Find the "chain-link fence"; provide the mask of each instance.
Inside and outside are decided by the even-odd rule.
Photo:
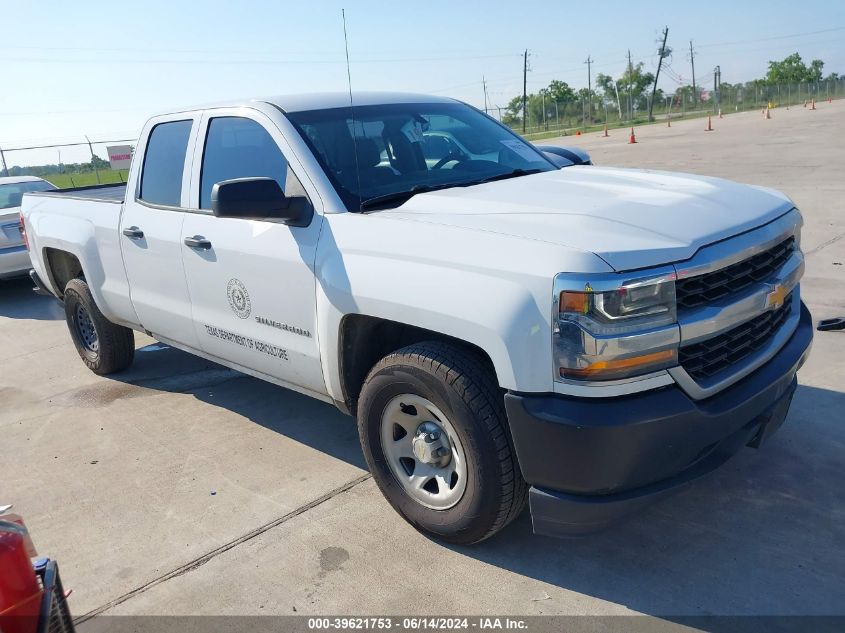
[[[46,145],[18,145],[0,146],[0,176],[18,176],[29,175],[44,178],[60,188],[64,188],[125,182],[128,175],[128,169],[112,170],[108,158],[108,147],[131,145],[135,144],[135,139],[103,140],[90,140],[84,139]]]
[[[722,84],[718,90],[685,86],[670,94],[658,91],[652,110],[652,120],[659,122],[765,108],[791,107],[823,101],[845,98],[845,79],[814,82],[766,85],[755,83],[739,85]],[[592,98],[582,97],[574,101],[558,102],[534,94],[529,102],[528,115],[524,128],[521,119],[522,112],[510,113],[505,108],[488,108],[488,112],[531,140],[598,130],[604,127],[625,127],[647,123],[651,94],[633,95],[622,90],[608,98],[595,94]],[[108,161],[108,146],[134,144],[135,139],[93,140],[82,139],[48,145],[0,146],[0,176],[31,175],[41,177],[62,188],[124,182],[129,170],[112,170]]]
[[[659,90],[652,108],[652,120],[659,121],[673,120],[758,109],[810,105],[813,100],[817,102],[845,98],[845,79],[787,84],[764,85],[755,83],[738,85],[722,84],[718,90],[686,86],[671,94]],[[606,125],[610,128],[647,124],[651,93],[635,96],[621,91],[607,98],[600,95],[561,103],[533,95],[529,103],[525,127],[522,122],[522,112],[510,113],[504,108],[488,108],[488,113],[507,124],[516,131],[531,139],[599,130]]]

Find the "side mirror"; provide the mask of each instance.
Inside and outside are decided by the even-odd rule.
[[[541,150],[544,155],[559,169],[571,166],[575,163],[571,160],[560,155],[549,151]]]
[[[590,155],[585,151],[579,148],[573,147],[565,147],[546,145],[535,145],[536,149],[541,151],[560,168],[572,165],[593,165]],[[551,155],[554,155],[564,160],[553,159]],[[568,164],[563,161],[568,161]]]
[[[307,226],[310,222],[313,210],[307,198],[303,196],[287,197],[274,179],[262,177],[226,180],[214,184],[211,194],[211,203],[213,214],[218,217],[266,220],[278,219],[291,226]]]

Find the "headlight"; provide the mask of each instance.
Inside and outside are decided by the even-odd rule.
[[[616,275],[597,276],[592,279],[573,279],[561,274],[555,280],[554,350],[556,379],[589,380],[593,381],[621,379],[662,369],[676,365],[679,334],[677,325],[674,269],[668,269],[631,279]]]

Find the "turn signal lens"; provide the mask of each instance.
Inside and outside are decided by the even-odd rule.
[[[560,293],[559,310],[562,313],[571,313],[588,314],[590,305],[589,302],[589,294],[585,292],[580,292],[564,291]]]
[[[562,378],[605,380],[626,376],[635,373],[643,373],[672,366],[677,364],[677,349],[670,349],[624,359],[617,359],[593,362],[584,367],[578,368],[560,367],[560,374]]]

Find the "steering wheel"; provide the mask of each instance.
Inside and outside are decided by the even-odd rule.
[[[462,152],[452,151],[434,164],[431,169],[433,170],[437,169],[441,169],[448,163],[452,161],[456,161],[460,162],[466,158],[466,155]]]

